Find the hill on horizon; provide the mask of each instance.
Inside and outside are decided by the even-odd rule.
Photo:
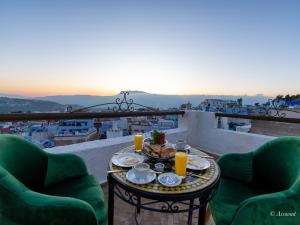
[[[206,99],[215,99],[236,100],[239,98],[243,98],[243,104],[248,105],[252,105],[256,103],[256,102],[263,103],[267,102],[270,98],[269,96],[259,95],[252,96],[244,95],[237,96],[231,95],[173,95],[153,94],[140,91],[129,91],[130,94],[127,96],[127,100],[132,99],[136,103],[151,107],[159,108],[163,109],[175,107],[179,107],[181,104],[189,102],[194,106],[198,106],[200,103]],[[56,102],[60,104],[69,105],[80,105],[85,107],[100,104],[114,102],[118,98],[122,99],[122,95],[119,94],[111,96],[82,95],[63,95],[49,96],[34,98],[40,100],[46,100]]]
[[[52,101],[48,101],[44,100],[16,98],[0,97],[0,113],[4,113],[19,112],[19,111],[26,112],[30,111],[33,112],[50,112],[55,111],[64,112],[66,108],[66,106]]]

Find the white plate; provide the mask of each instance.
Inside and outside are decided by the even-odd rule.
[[[132,169],[130,170],[126,173],[126,179],[131,182],[135,184],[146,184],[152,182],[156,177],[156,173],[155,173],[152,171],[149,172],[145,179],[140,179],[136,178],[136,177]]]
[[[144,157],[141,155],[134,153],[127,153],[129,152],[121,154],[120,155],[116,155],[112,157],[112,163],[117,166],[124,167],[131,167],[138,163],[142,163],[144,161]]]
[[[182,181],[182,178],[174,173],[164,173],[158,176],[158,181],[163,185],[169,187],[174,187],[180,185]]]
[[[209,168],[210,167],[210,163],[207,159],[200,157],[202,156],[194,155],[188,155],[188,161],[187,168],[193,170],[204,170]],[[191,163],[192,162],[194,163]]]

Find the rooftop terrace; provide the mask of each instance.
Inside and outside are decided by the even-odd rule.
[[[179,139],[185,140],[190,145],[213,155],[218,156],[228,153],[237,152],[247,152],[255,149],[264,143],[275,138],[270,136],[231,131],[218,128],[218,117],[213,113],[194,111],[185,111],[184,115],[179,115],[179,126],[177,129],[167,130],[167,138],[170,142],[174,142]],[[65,146],[59,146],[46,150],[53,153],[73,153],[82,157],[85,161],[90,172],[97,178],[104,188],[107,195],[106,176],[107,166],[110,159],[115,152],[123,148],[133,144],[133,135],[103,140],[99,140]],[[159,224],[163,225],[172,224],[185,224],[187,220],[186,212],[183,216],[178,215],[156,214],[160,216],[156,216],[153,212],[144,211],[139,218],[141,224]],[[116,198],[115,224],[122,225],[128,224],[133,224],[134,216],[134,208],[127,205],[121,199]],[[214,224],[211,217],[208,223]],[[197,213],[193,215],[197,217]],[[224,123],[226,122],[224,118]]]
[[[210,112],[206,112],[189,110],[179,114],[179,125],[177,129],[166,130],[166,138],[171,142],[178,140],[183,140],[190,145],[212,155],[216,158],[227,153],[245,153],[253,150],[276,137],[271,136],[220,129],[227,121],[226,115],[222,115]],[[45,150],[53,154],[69,153],[73,153],[83,158],[87,166],[90,173],[96,177],[103,188],[107,198],[107,168],[109,161],[113,154],[121,149],[133,144],[133,135],[102,140],[98,140],[63,146],[59,146]],[[187,215],[157,214],[158,216],[153,212],[142,212],[138,219],[141,224],[161,225],[182,224],[186,223]],[[125,204],[122,200],[116,198],[116,211],[115,224],[120,225],[129,225],[134,224],[134,208]],[[215,224],[211,216],[208,220],[208,224]],[[141,112],[136,115],[148,114],[146,112]],[[281,122],[287,122],[284,117]],[[299,123],[299,120],[295,120],[294,123]],[[131,115],[130,114],[124,113],[125,116]],[[121,114],[116,113],[119,117]],[[197,217],[197,213],[193,215]],[[76,117],[80,114],[75,114]]]

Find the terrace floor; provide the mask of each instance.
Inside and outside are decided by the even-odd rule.
[[[138,217],[138,221],[140,225],[183,225],[187,224],[188,213],[184,213],[172,214],[152,212],[151,211],[141,210],[141,214]],[[117,197],[115,197],[115,210],[114,214],[115,216],[114,221],[114,225],[136,225],[135,218],[135,208],[127,203],[126,203]],[[198,217],[198,212],[194,210],[193,217],[193,225],[197,225]],[[108,191],[107,184],[103,184],[102,186],[105,196],[107,202],[108,195]],[[211,216],[212,215],[208,215],[208,221],[206,225],[215,225],[215,224]]]

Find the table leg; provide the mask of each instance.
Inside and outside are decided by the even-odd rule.
[[[199,225],[205,225],[205,221],[206,209],[206,204],[202,205],[199,209],[198,224]]]
[[[113,222],[114,218],[114,185],[110,178],[110,176],[109,174],[107,178],[108,180],[108,187],[109,191],[108,202],[108,225],[113,225],[114,221]]]
[[[188,225],[192,225],[192,221],[193,213],[194,200],[190,200],[189,208],[188,217]]]
[[[139,214],[141,209],[140,207],[141,201],[141,197],[137,197],[137,214]]]
[[[137,206],[134,213],[135,224],[138,225],[139,225],[139,222],[138,219],[139,221],[138,216],[138,211],[137,213],[138,209]]]

